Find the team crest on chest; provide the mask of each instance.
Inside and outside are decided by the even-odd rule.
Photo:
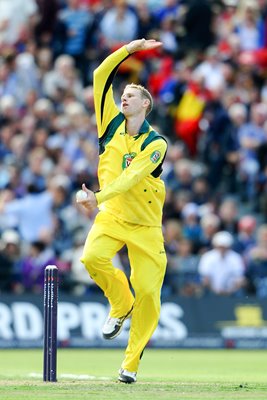
[[[160,151],[156,150],[151,154],[150,159],[152,162],[153,163],[158,163],[156,162],[160,159],[161,155]]]
[[[129,167],[129,166],[136,155],[135,151],[130,153],[124,154],[123,157],[122,165],[122,169],[124,169],[128,167]]]

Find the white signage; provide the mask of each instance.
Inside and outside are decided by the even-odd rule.
[[[62,342],[71,340],[73,336],[79,337],[89,344],[97,340],[99,342],[103,340],[101,330],[108,313],[108,307],[104,304],[97,302],[83,302],[77,303],[64,301],[59,303],[58,308],[58,340]],[[13,340],[34,341],[41,340],[43,336],[43,313],[38,306],[29,302],[14,302],[9,305],[0,302],[0,340]],[[174,341],[178,341],[187,337],[187,328],[180,319],[184,314],[182,309],[178,304],[172,303],[164,303],[162,306],[159,324],[153,336],[152,341],[158,342],[169,340]],[[124,328],[118,339],[118,343],[123,342],[127,340],[130,321],[128,320],[124,323]]]

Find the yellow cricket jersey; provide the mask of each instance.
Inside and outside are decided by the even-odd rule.
[[[94,89],[95,109],[99,140],[99,161],[98,174],[100,189],[96,194],[99,209],[107,212],[129,223],[151,226],[161,226],[163,204],[165,197],[165,191],[164,182],[159,178],[162,171],[162,165],[167,149],[167,142],[144,120],[138,135],[134,136],[128,135],[126,129],[126,119],[116,105],[113,97],[112,82],[119,65],[130,55],[124,46],[106,58],[103,62],[94,72]]]

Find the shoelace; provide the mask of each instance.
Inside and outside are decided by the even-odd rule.
[[[108,324],[112,325],[116,323],[116,324],[120,326],[122,323],[122,319],[118,318],[109,317],[107,323]]]

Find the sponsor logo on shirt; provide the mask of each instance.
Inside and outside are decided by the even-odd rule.
[[[126,154],[123,155],[122,168],[123,169],[128,168],[131,163],[133,159],[136,155],[135,151],[130,153]]]
[[[152,162],[153,163],[157,163],[161,156],[161,155],[160,151],[156,150],[151,154],[150,159]]]

